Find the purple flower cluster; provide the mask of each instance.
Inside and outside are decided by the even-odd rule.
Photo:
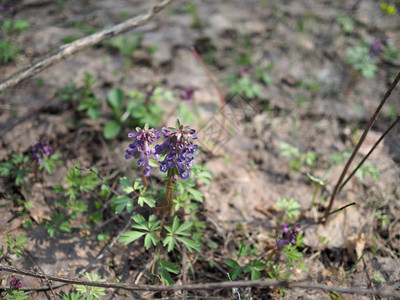
[[[135,141],[129,145],[130,150],[126,150],[125,158],[130,159],[139,153],[138,166],[144,167],[144,175],[149,177],[151,168],[149,162],[149,158],[152,157],[157,160],[162,157],[162,161],[160,161],[160,169],[163,173],[168,171],[168,176],[173,178],[174,181],[178,180],[178,176],[185,181],[190,175],[190,170],[193,166],[193,160],[196,153],[195,152],[198,146],[191,141],[198,138],[194,129],[180,125],[179,121],[177,121],[176,128],[168,127],[170,128],[163,127],[162,130],[163,134],[166,139],[162,144],[154,145],[155,140],[160,138],[160,132],[156,129],[148,129],[147,124],[143,130],[137,127],[137,133],[129,133],[128,137],[136,139]]]
[[[32,157],[34,159],[38,161],[36,162],[40,165],[43,164],[43,158],[46,157],[48,157],[47,158],[51,156],[53,152],[52,151],[52,147],[48,145],[48,141],[47,140],[45,141],[42,139],[40,139],[39,142],[36,143],[31,145]]]
[[[190,170],[193,166],[193,161],[196,148],[197,150],[198,145],[193,144],[192,140],[197,139],[197,136],[194,129],[186,128],[179,124],[178,124],[177,128],[168,128],[163,127],[162,131],[166,139],[163,144],[155,146],[156,154],[165,156],[164,160],[160,162],[160,171],[165,172],[172,169],[173,175],[177,175],[184,180],[190,176]],[[175,181],[178,176],[174,176]]]
[[[137,133],[129,133],[127,137],[135,139],[134,143],[129,144],[129,150],[126,150],[125,158],[130,159],[138,154],[139,154],[139,158],[137,163],[139,167],[143,167],[143,174],[149,177],[151,168],[149,164],[149,160],[150,156],[154,156],[152,157],[158,160],[159,156],[155,154],[155,149],[149,146],[154,144],[155,139],[159,139],[160,137],[159,131],[156,129],[148,129],[147,123],[144,129],[136,128]]]
[[[183,90],[181,94],[183,99],[186,100],[194,100],[194,93],[196,90],[195,88],[191,87],[188,88],[184,90]]]
[[[284,224],[283,223],[282,228],[284,232],[284,236],[285,238],[281,240],[276,240],[276,244],[278,248],[282,248],[285,245],[287,245],[291,243],[292,245],[296,245],[296,238],[301,226],[300,224],[297,224],[293,230],[289,233],[288,224]]]
[[[19,289],[23,286],[22,285],[21,279],[17,278],[18,277],[14,277],[14,279],[13,277],[10,283],[10,288],[13,289]]]

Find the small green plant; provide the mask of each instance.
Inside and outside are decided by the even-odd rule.
[[[385,59],[390,62],[394,63],[398,58],[400,54],[400,50],[394,48],[390,45],[387,45],[384,50],[383,55],[384,59]]]
[[[79,94],[77,90],[76,84],[75,82],[71,82],[64,87],[59,89],[56,94],[58,99],[60,100],[67,101],[77,101],[79,98]]]
[[[340,25],[342,30],[344,34],[349,34],[353,33],[354,29],[354,22],[352,18],[345,16],[339,16],[341,17],[337,17],[336,20]]]
[[[369,46],[364,43],[353,47],[347,50],[347,58],[348,62],[352,65],[355,70],[361,73],[361,75],[367,79],[370,79],[374,77],[376,72],[377,72],[378,68],[375,63],[372,59],[370,55]]]
[[[284,210],[286,221],[290,222],[294,221],[300,214],[300,212],[301,204],[295,200],[296,199],[291,198],[288,200],[285,198],[281,199],[279,199],[276,204],[283,212]]]
[[[23,253],[24,251],[23,246],[27,244],[28,242],[27,238],[20,234],[15,238],[6,234],[6,238],[7,250],[6,254],[15,254],[20,257],[24,257]]]
[[[368,175],[374,178],[375,179],[379,179],[379,172],[375,165],[371,164],[373,163],[366,162],[358,169],[356,173],[356,177],[360,179],[362,181],[364,181],[366,176]]]
[[[225,264],[230,267],[229,275],[232,280],[236,280],[246,273],[250,275],[251,280],[256,280],[261,278],[261,271],[265,270],[267,267],[266,263],[261,261],[260,259],[255,259],[248,262],[243,265],[240,264],[240,258],[245,258],[256,255],[257,253],[261,252],[259,249],[248,244],[241,242],[239,246],[239,250],[237,252],[237,259],[229,259],[225,261]]]
[[[18,47],[9,41],[5,41],[2,39],[0,39],[0,63],[5,64],[15,61],[16,55],[19,54],[20,51]]]
[[[233,95],[239,94],[244,96],[249,99],[253,99],[259,97],[261,92],[260,89],[259,85],[253,80],[249,77],[242,77],[238,78],[233,78],[228,80],[229,88],[229,92]]]
[[[95,97],[92,86],[95,84],[95,80],[93,79],[93,75],[85,71],[84,80],[84,85],[81,91],[80,96],[80,103],[78,107],[78,111],[85,111],[89,118],[95,121],[98,119],[101,113],[101,100]]]
[[[329,163],[333,164],[334,165],[340,165],[344,163],[345,159],[349,158],[351,155],[351,153],[347,151],[345,151],[341,153],[332,153],[328,159]]]
[[[372,279],[373,281],[377,283],[381,283],[386,282],[385,278],[383,277],[381,273],[374,271],[374,273]]]
[[[79,21],[74,24],[74,27],[80,29],[78,30],[82,30],[86,35],[90,35],[96,33],[97,29],[89,25],[84,23],[84,22]]]
[[[100,299],[100,296],[102,296],[106,295],[105,290],[105,288],[92,286],[76,285],[76,289],[80,294],[84,295],[86,300],[89,300]],[[91,274],[87,272],[86,271],[85,276],[88,281],[97,282],[105,282],[105,279],[102,279],[98,274],[94,273]]]
[[[12,20],[6,20],[2,23],[1,28],[1,29],[5,31],[10,35],[15,33],[19,33],[23,31],[27,31],[28,30],[30,25],[29,21],[18,19],[14,19]]]
[[[51,238],[56,234],[60,232],[72,232],[71,226],[71,220],[76,220],[78,216],[88,211],[88,205],[80,199],[83,193],[86,193],[95,190],[100,184],[98,177],[93,173],[82,175],[79,169],[79,164],[75,167],[71,167],[64,181],[65,181],[66,189],[61,185],[57,185],[54,189],[55,194],[62,194],[62,198],[55,202],[56,211],[52,213],[51,218],[45,221],[45,225],[44,226]],[[92,220],[97,220],[103,216],[93,213],[93,217]]]
[[[375,216],[378,221],[379,222],[381,227],[384,228],[390,225],[390,218],[380,210],[378,210],[375,212]]]
[[[149,87],[146,93],[136,90],[132,91],[126,96],[123,90],[119,89],[114,89],[109,92],[107,98],[107,102],[113,112],[114,120],[107,122],[103,130],[104,137],[107,139],[111,139],[117,137],[124,125],[133,126],[143,126],[147,122],[152,127],[157,126],[162,119],[164,111],[158,103],[159,101],[164,100],[173,101],[173,94],[169,91],[165,91],[160,87],[152,86],[154,87]],[[124,105],[125,99],[127,97],[126,105]]]
[[[310,151],[305,152],[301,153],[298,148],[289,144],[284,142],[280,142],[278,146],[280,151],[280,156],[282,157],[286,157],[289,161],[289,165],[291,169],[292,170],[297,172],[301,170],[300,169],[304,164],[310,167],[314,170],[315,170],[316,166],[317,156],[314,152]]]
[[[127,57],[132,57],[133,53],[140,47],[142,40],[142,36],[138,34],[121,35],[113,38],[108,41],[106,41],[106,45],[107,44],[113,48],[117,49],[122,56]]]
[[[64,294],[62,299],[65,300],[83,300],[85,299],[84,295],[78,292],[77,293],[73,292],[72,292],[68,294]]]
[[[310,206],[311,209],[314,206],[315,200],[320,189],[320,188],[325,186],[328,184],[328,180],[322,180],[310,174],[307,174],[307,176],[315,185],[315,187],[312,199]]]
[[[197,10],[197,6],[196,4],[191,2],[186,4],[186,10],[190,15],[192,19],[192,27],[195,28],[201,28],[202,26],[201,20],[198,14]]]
[[[27,184],[25,179],[27,175],[31,173],[30,168],[30,158],[22,153],[12,153],[11,160],[7,162],[3,162],[0,166],[0,176],[10,176],[14,181],[16,186],[26,185]]]

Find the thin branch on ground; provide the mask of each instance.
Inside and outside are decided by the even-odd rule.
[[[38,263],[37,261],[30,252],[31,251],[29,251],[25,249],[24,251],[26,252],[31,259],[38,267],[40,271],[44,274],[45,274],[45,273]],[[45,279],[48,285],[48,286],[52,293],[54,297],[54,299],[57,299],[57,297],[51,284],[48,278],[46,277]]]
[[[146,13],[132,18],[111,27],[86,37],[77,40],[69,44],[64,45],[35,62],[30,66],[18,71],[9,77],[0,82],[0,92],[2,92],[39,73],[55,63],[60,61],[83,49],[97,44],[104,40],[128,31],[145,24],[173,0],[164,0],[164,1],[154,6]]]
[[[374,290],[358,287],[350,287],[330,286],[313,282],[299,281],[267,280],[237,281],[232,282],[228,281],[207,283],[164,286],[148,285],[138,285],[118,283],[108,282],[96,282],[60,277],[52,275],[47,275],[27,270],[6,266],[0,264],[0,270],[37,278],[43,278],[47,277],[50,280],[71,284],[119,289],[131,291],[156,291],[205,290],[213,290],[237,288],[256,287],[260,288],[271,287],[279,287],[289,289],[305,289],[320,290],[328,292],[332,292],[363,295],[376,295],[384,297],[400,297],[400,292],[393,290],[388,286],[385,286],[378,290]],[[8,287],[0,287],[0,289],[4,289]]]
[[[368,133],[372,127],[375,122],[385,103],[386,103],[392,92],[400,80],[400,71],[385,94],[376,110],[373,115],[370,119],[359,141],[354,149],[352,154],[345,166],[335,186],[334,190],[332,194],[327,208],[324,215],[325,222],[327,222],[329,214],[334,202],[336,197],[340,191],[340,187],[349,168],[365,139]]]

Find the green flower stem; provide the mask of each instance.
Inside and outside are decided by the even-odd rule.
[[[321,186],[320,184],[316,184],[316,187],[315,187],[311,203],[310,208],[310,209],[313,208],[315,201],[317,195],[319,190],[320,190]]]

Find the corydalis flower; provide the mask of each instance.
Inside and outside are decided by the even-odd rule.
[[[21,279],[15,277],[13,278],[12,279],[10,283],[10,288],[13,289],[19,289],[23,286],[22,285]]]
[[[32,144],[31,147],[32,155],[33,159],[37,160],[37,163],[40,165],[44,164],[43,163],[43,158],[45,157],[49,158],[52,154],[52,147],[48,145],[48,141],[47,140],[45,141],[41,139],[36,144]]]
[[[298,223],[293,230],[289,233],[288,225],[283,223],[282,228],[284,232],[284,236],[285,238],[281,240],[276,240],[276,244],[278,248],[280,248],[291,243],[292,245],[296,245],[296,241],[297,235],[301,227],[300,223],[299,225]]]
[[[130,149],[126,150],[125,158],[130,159],[135,156],[139,156],[137,163],[139,167],[143,167],[143,174],[149,177],[151,168],[149,164],[149,160],[150,156],[151,156],[157,160],[159,156],[155,154],[155,148],[151,147],[154,143],[155,139],[161,138],[159,132],[157,129],[148,129],[148,124],[146,124],[143,130],[137,126],[136,130],[137,132],[128,134],[128,137],[136,140],[132,143],[128,145]]]
[[[175,180],[178,178],[174,175],[179,175],[180,178],[184,180],[190,176],[190,170],[193,166],[193,161],[195,154],[195,150],[197,149],[198,145],[193,144],[192,140],[197,139],[197,135],[195,134],[195,130],[188,127],[185,127],[179,123],[177,119],[176,128],[171,127],[167,128],[163,127],[162,131],[166,139],[164,143],[155,147],[156,153],[158,155],[165,155],[164,160],[160,162],[160,170],[163,172],[170,170],[169,176],[173,176]]]

